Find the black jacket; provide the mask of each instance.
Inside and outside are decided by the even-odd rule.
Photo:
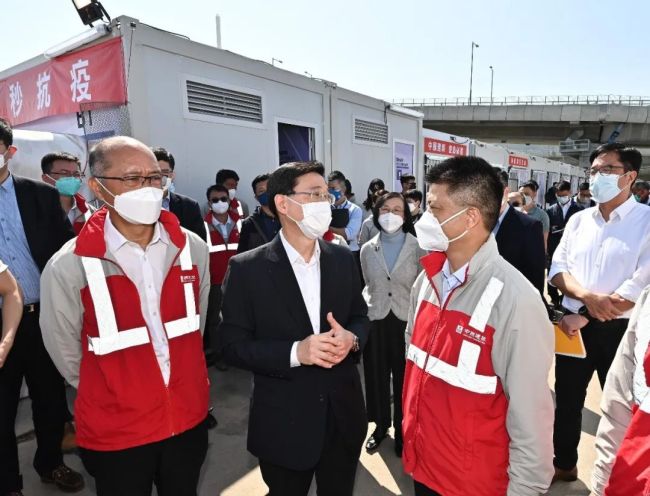
[[[170,205],[169,210],[176,215],[179,220],[182,227],[197,234],[202,240],[206,241],[206,232],[204,222],[199,205],[195,200],[186,196],[171,192],[169,197]]]
[[[265,227],[268,217],[259,207],[252,215],[243,220],[242,224],[237,252],[242,253],[258,247],[272,240],[277,234],[280,228],[280,225],[277,219],[273,219],[275,225],[270,233]]]
[[[576,203],[572,199],[565,219],[561,206],[556,203],[546,209],[548,215],[550,220],[550,226],[547,250],[549,259],[552,259],[553,254],[559,244],[563,234],[566,224],[571,216],[583,209]]]
[[[74,231],[61,205],[58,191],[53,187],[47,184],[18,176],[13,176],[17,203],[26,237],[32,257],[41,272],[51,257],[69,240],[75,237]]]
[[[500,255],[521,272],[539,291],[543,296],[545,284],[545,269],[546,261],[542,223],[510,207],[503,220],[497,232],[496,239]]]
[[[367,419],[357,364],[359,353],[349,356],[332,370],[314,366],[289,367],[292,344],[312,334],[312,326],[296,279],[280,237],[276,236],[270,243],[231,258],[224,285],[222,313],[223,320],[218,329],[219,349],[226,363],[254,372],[254,386],[251,399],[248,434],[248,449],[254,455],[268,462],[294,470],[305,470],[316,466],[322,451],[329,407],[337,420],[337,426],[343,439],[354,450],[359,450],[367,432]],[[362,296],[357,266],[349,249],[320,241],[320,268],[321,276],[321,331],[331,330],[326,318],[328,311],[346,329],[357,335],[362,349],[368,337],[367,307]]]

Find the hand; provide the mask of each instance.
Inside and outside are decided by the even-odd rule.
[[[5,363],[13,344],[14,343],[7,339],[3,339],[5,340],[0,341],[0,369],[2,369]]]
[[[586,325],[589,322],[588,319],[581,315],[575,314],[568,314],[563,317],[558,323],[558,327],[570,338],[576,336],[580,329]]]
[[[603,322],[619,318],[622,313],[615,305],[619,303],[617,299],[611,295],[595,293],[588,293],[582,300],[586,306],[591,316]]]
[[[313,334],[298,343],[297,352],[298,361],[303,365],[315,365],[326,368],[330,368],[338,363],[336,357],[339,352],[338,344],[338,340],[334,338],[333,331],[326,332],[328,333]]]
[[[342,327],[334,318],[331,311],[327,315],[328,322],[332,327],[331,331],[334,337],[337,341],[338,350],[337,359],[337,363],[339,363],[346,358],[354,346],[356,339],[356,335]]]

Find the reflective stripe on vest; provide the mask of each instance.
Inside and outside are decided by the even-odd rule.
[[[646,353],[650,344],[650,305],[647,300],[642,307],[635,326],[636,334],[636,339],[634,347],[634,358],[635,366],[633,376],[633,383],[632,387],[633,399],[640,409],[647,413],[650,413],[650,391],[644,365]]]
[[[238,217],[237,224],[236,222],[238,232],[241,232],[242,223],[242,219],[244,216],[243,209],[240,201],[238,199],[237,202],[237,209]]]
[[[88,348],[96,355],[105,355],[117,351],[136,346],[150,343],[148,329],[144,326],[128,330],[118,331],[114,309],[101,260],[96,258],[81,257],[95,311],[99,337],[89,337]],[[168,339],[170,339],[199,330],[200,326],[200,316],[196,312],[194,291],[192,282],[183,282],[186,313],[185,317],[164,324]],[[192,263],[188,237],[180,255],[181,271],[192,271]]]
[[[211,236],[210,235],[211,233],[207,222],[204,222],[206,233],[206,242],[209,248],[209,252],[212,253],[226,251],[236,251],[238,248],[238,243],[227,243],[215,245],[212,244]],[[242,221],[238,221],[237,225],[238,233]]]
[[[453,386],[480,394],[495,394],[497,385],[497,377],[480,375],[476,373],[482,346],[469,341],[463,340],[459,354],[457,366],[450,364],[437,357],[429,354],[410,343],[407,353],[407,360],[411,360],[414,364],[432,376],[436,377]],[[500,295],[504,285],[502,281],[493,277],[491,278],[478,303],[471,318],[469,325],[483,333],[494,304]],[[429,285],[428,280],[419,291],[416,309],[425,298]]]
[[[92,212],[89,207],[84,214],[84,220],[87,222],[90,218],[91,217],[93,212]]]

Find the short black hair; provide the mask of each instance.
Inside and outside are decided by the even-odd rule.
[[[323,164],[317,161],[310,161],[308,162],[293,162],[284,164],[274,171],[270,176],[267,186],[267,191],[269,198],[269,207],[272,213],[277,217],[278,215],[275,205],[274,199],[276,195],[289,195],[294,193],[294,188],[299,177],[311,173],[316,173],[324,177],[325,170]]]
[[[504,189],[508,187],[509,187],[509,177],[508,172],[503,169],[499,167],[493,166],[494,173],[495,172],[498,176],[498,178],[502,185]]]
[[[481,213],[484,225],[488,232],[492,230],[496,224],[499,216],[504,190],[504,186],[496,170],[485,160],[479,157],[471,156],[457,156],[445,160],[428,170],[425,178],[427,183],[445,185],[449,196],[453,198],[456,203],[478,209]]]
[[[363,203],[365,210],[371,210],[373,205],[374,199],[374,192],[385,189],[385,185],[383,180],[379,178],[375,178],[370,181],[367,192],[367,196]]]
[[[206,197],[209,202],[211,192],[215,191],[219,191],[228,194],[228,189],[226,188],[222,185],[218,184],[214,184],[207,188],[206,193]]]
[[[423,193],[420,191],[416,189],[412,189],[403,193],[404,196],[407,200],[410,199],[418,201],[422,204],[423,197]]]
[[[634,189],[638,189],[638,188],[646,190],[650,190],[650,183],[644,180],[636,180],[632,188]]]
[[[13,146],[13,131],[11,126],[7,120],[0,118],[0,140],[6,147]]]
[[[328,176],[327,180],[328,182],[335,181],[340,181],[345,182],[346,179],[345,175],[340,171],[336,170],[331,172]]]
[[[559,192],[562,191],[571,191],[571,185],[569,181],[564,180],[562,181],[561,181],[557,187],[557,191]]]
[[[529,188],[535,192],[537,192],[539,188],[539,186],[537,182],[533,180],[528,180],[530,181],[526,181],[521,187],[522,188]]]
[[[350,195],[354,194],[353,193],[352,190],[352,186],[350,181],[346,178],[344,181],[346,189],[346,193]]]
[[[253,193],[255,194],[255,191],[257,184],[261,182],[266,181],[270,178],[270,174],[269,173],[265,173],[257,176],[253,179],[252,184]]]
[[[168,162],[172,171],[174,171],[175,165],[175,160],[173,155],[163,147],[152,148],[152,152],[153,152],[155,156],[157,161],[163,161]]]
[[[590,185],[589,182],[581,182],[579,186],[579,190],[588,190],[590,189]]]
[[[230,179],[234,179],[235,181],[239,182],[240,179],[238,175],[234,170],[226,169],[221,169],[216,173],[215,180],[215,184],[222,184],[226,181]]]
[[[616,152],[620,161],[624,166],[625,172],[634,171],[638,173],[642,163],[642,156],[638,149],[630,147],[620,142],[601,144],[597,149],[592,152],[589,159],[592,165],[596,158],[603,154],[611,152]]]
[[[78,157],[67,152],[53,152],[47,154],[42,158],[41,163],[41,167],[43,174],[50,174],[52,170],[53,164],[55,161],[60,160],[71,162],[75,162],[78,168],[81,168],[81,163]]]
[[[402,175],[400,178],[400,183],[403,184],[407,182],[415,182],[416,179],[414,175],[406,174],[407,175]]]
[[[373,223],[377,229],[382,233],[383,229],[379,223],[380,209],[387,201],[394,198],[398,198],[402,200],[404,212],[404,222],[402,226],[402,231],[406,233],[410,233],[415,235],[415,229],[414,229],[412,216],[405,197],[401,193],[395,192],[389,192],[391,193],[386,193],[378,198],[372,209],[373,219]]]

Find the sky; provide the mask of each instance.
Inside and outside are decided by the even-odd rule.
[[[646,28],[650,14],[650,2],[643,0],[546,0],[542,1],[522,0],[373,0],[254,0],[184,0],[180,2],[153,0],[102,0],[110,16],[128,15],[150,25],[183,34],[198,42],[216,46],[215,14],[221,15],[222,48],[253,58],[271,62],[272,57],[284,61],[279,67],[302,74],[307,71],[317,77],[336,82],[340,86],[383,99],[467,97],[469,92],[471,42],[475,41],[473,97],[490,96],[490,65],[494,66],[494,96],[565,95],[627,95],[644,96],[650,94],[650,31]],[[5,20],[2,29],[4,48],[0,57],[0,70],[24,61],[85,30],[70,0],[3,0]]]

